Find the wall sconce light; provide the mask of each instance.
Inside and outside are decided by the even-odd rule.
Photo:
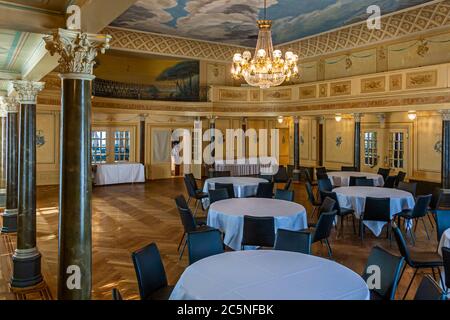
[[[342,114],[337,114],[335,115],[335,119],[337,122],[341,122],[342,118]]]
[[[277,119],[278,123],[281,124],[284,122],[284,117],[283,116],[279,116]]]
[[[412,121],[416,120],[417,116],[416,112],[414,111],[409,111],[408,114],[408,118]]]

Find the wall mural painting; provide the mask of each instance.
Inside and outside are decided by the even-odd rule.
[[[342,136],[337,136],[336,139],[336,147],[340,148],[342,146],[343,140]]]
[[[126,99],[149,100],[176,101],[197,101],[201,100],[199,81],[199,61],[174,61],[173,65],[169,66],[153,78],[149,77],[145,80],[146,84],[140,83],[130,83],[127,81],[118,81],[118,79],[111,80],[102,78],[101,76],[94,80],[94,85],[93,90],[95,96]]]

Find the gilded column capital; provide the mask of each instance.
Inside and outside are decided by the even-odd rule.
[[[1,112],[12,113],[18,113],[19,109],[19,104],[16,98],[14,97],[0,97],[0,102],[1,108],[3,111]]]
[[[44,37],[46,44],[46,48],[52,56],[57,53],[61,56],[58,61],[60,65],[61,78],[92,80],[94,78],[93,73],[93,68],[96,63],[95,59],[99,51],[103,54],[110,47],[109,43],[112,37],[107,35],[84,33],[79,31],[62,29],[59,29],[52,35]]]
[[[355,122],[360,123],[362,119],[363,115],[360,113],[356,113],[354,114],[353,114]]]
[[[295,124],[299,124],[300,122],[300,117],[298,116],[293,116],[294,125]]]
[[[45,82],[22,81],[12,81],[10,85],[11,89],[12,89],[17,93],[18,99],[19,104],[36,104],[37,98],[38,93],[43,90],[45,86]]]
[[[441,113],[443,120],[444,121],[450,121],[450,110],[442,110]]]

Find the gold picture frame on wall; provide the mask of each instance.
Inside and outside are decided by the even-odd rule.
[[[418,89],[422,88],[435,87],[437,84],[437,70],[430,70],[432,71],[427,71],[407,73],[406,76],[406,88],[409,89]]]
[[[385,92],[386,88],[386,78],[383,76],[379,77],[378,77],[363,79],[361,81],[361,93],[376,93]]]
[[[320,84],[319,87],[319,96],[320,98],[327,97],[328,95],[328,84]]]
[[[351,81],[345,81],[341,82],[331,83],[331,91],[330,95],[333,96],[339,96],[350,95],[351,93]]]
[[[219,91],[219,100],[224,101],[248,101],[247,90],[236,90],[222,89],[220,90]]]
[[[312,85],[314,86],[300,87],[299,90],[299,95],[300,99],[307,99],[316,98],[317,94],[317,89],[316,85]]]
[[[391,75],[389,81],[389,90],[391,91],[395,91],[402,90],[403,86],[403,78],[402,74],[398,74],[394,75]]]
[[[271,102],[276,101],[287,101],[292,99],[292,89],[282,89],[280,90],[267,90],[263,91],[263,100]]]

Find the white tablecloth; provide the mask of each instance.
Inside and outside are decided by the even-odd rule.
[[[268,181],[264,179],[259,178],[243,177],[220,177],[216,178],[207,179],[204,184],[203,192],[208,193],[208,191],[215,188],[215,183],[233,184],[234,188],[235,197],[239,198],[243,198],[257,195],[256,194],[259,183],[267,183]],[[205,198],[203,201],[204,208],[207,208],[209,205],[209,199]]]
[[[228,164],[226,160],[215,160],[215,171],[230,171],[232,176],[244,176],[264,174],[269,174],[271,175],[276,174],[276,170],[275,160],[268,157],[263,157],[259,158],[239,159],[232,161],[234,162]],[[271,163],[274,164],[272,167]]]
[[[244,215],[259,217],[275,217],[275,231],[280,228],[294,231],[307,228],[307,217],[305,208],[297,203],[273,199],[249,198],[241,199],[230,199],[216,202],[211,205],[208,215],[207,224],[210,226],[218,229],[225,233],[224,243],[231,248],[235,250],[241,250],[241,245],[243,234]]]
[[[337,187],[345,187],[349,186],[350,182],[350,177],[357,177],[366,178],[374,180],[374,185],[377,187],[382,187],[384,184],[384,178],[380,175],[371,173],[357,172],[329,172],[327,174],[333,185]]]
[[[441,238],[439,246],[438,252],[442,257],[442,248],[445,247],[450,248],[450,229],[447,229],[443,234]]]
[[[359,219],[365,208],[365,202],[367,197],[380,198],[390,198],[390,203],[391,217],[405,209],[412,209],[416,203],[411,193],[401,190],[386,188],[364,187],[341,187],[333,190],[337,195],[338,200],[341,207],[355,210],[355,216]],[[365,224],[375,235],[379,236],[381,233],[383,228],[386,223],[382,222],[366,221]]]
[[[145,173],[144,166],[139,163],[118,163],[114,164],[98,164],[95,176],[95,185],[107,185],[129,183],[140,183],[145,182]]]
[[[290,252],[267,250],[243,251],[226,253],[209,257],[201,260],[188,267],[182,275],[172,293],[170,300],[326,300],[369,300],[370,296],[368,286],[360,276],[348,268],[333,261],[314,256]]]

